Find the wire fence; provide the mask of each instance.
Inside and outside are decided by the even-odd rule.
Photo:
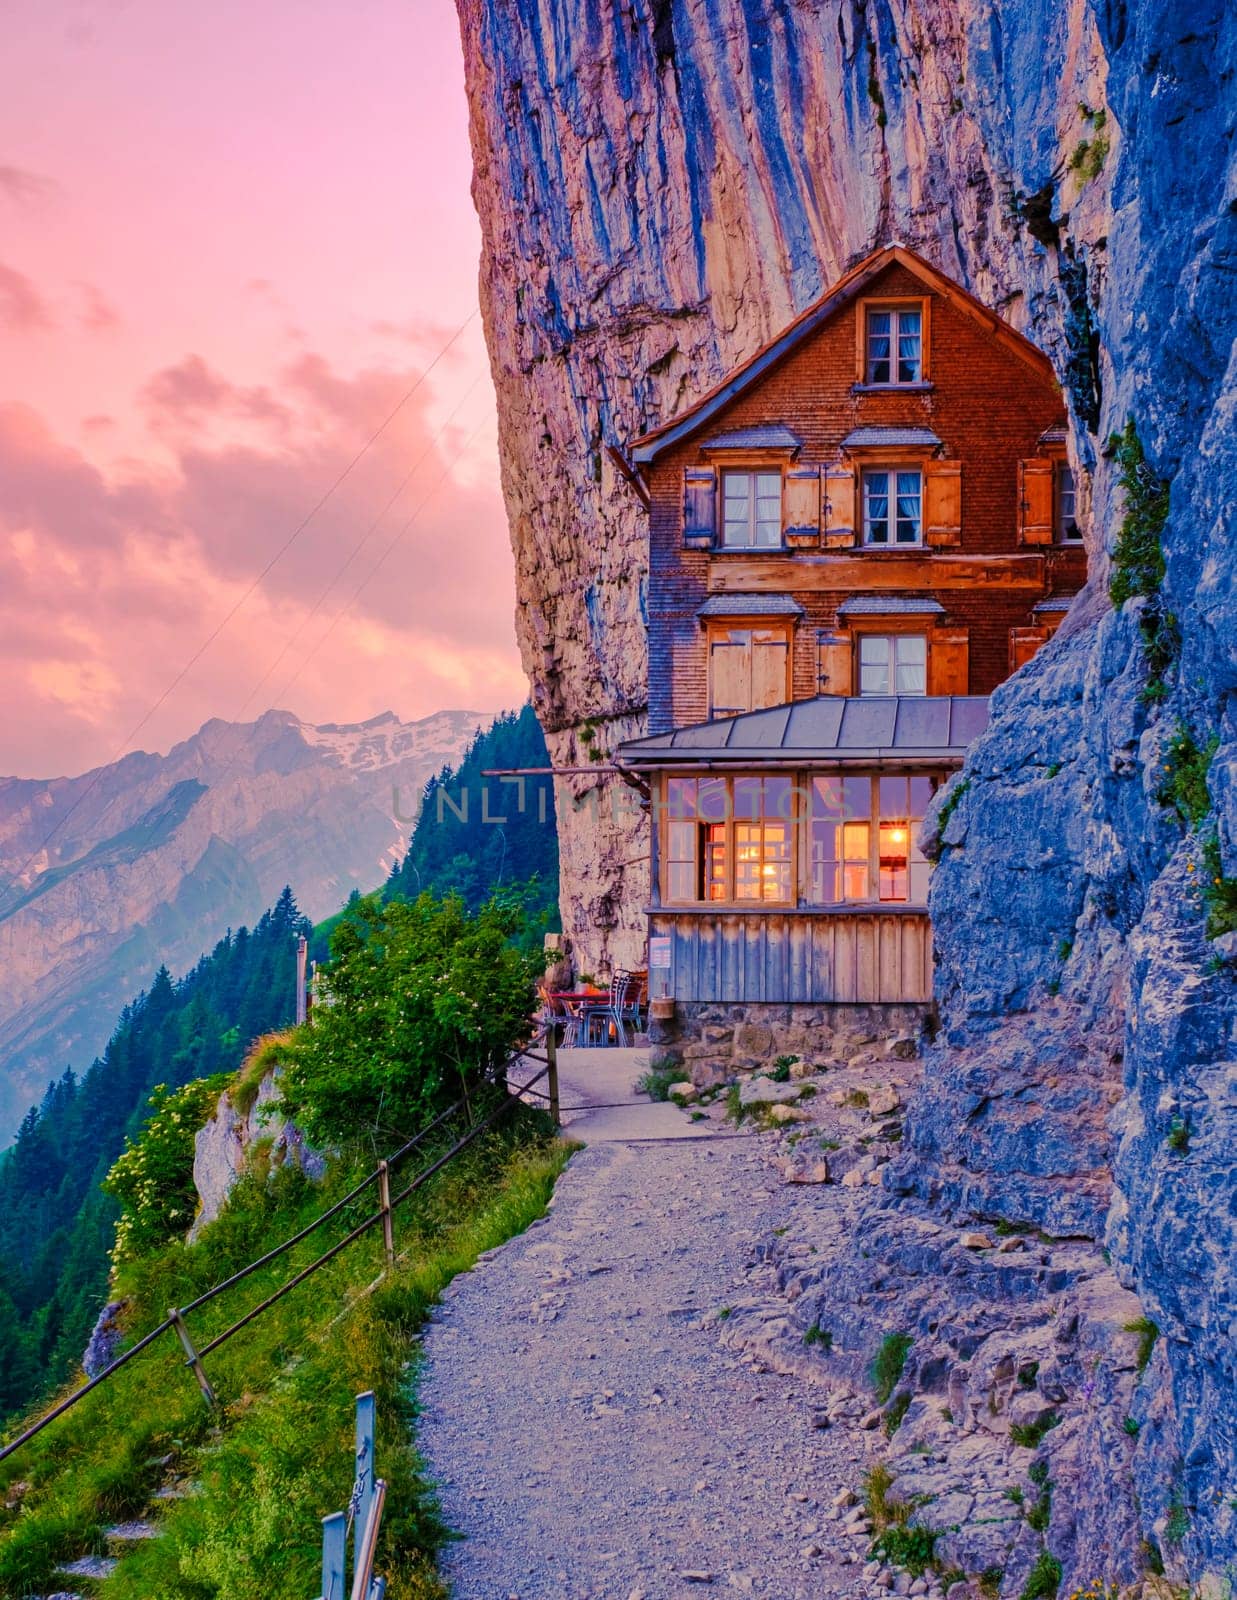
[[[203,1360],[375,1228],[382,1227],[386,1272],[395,1266],[393,1213],[487,1130],[494,1127],[530,1094],[545,1102],[555,1126],[561,1126],[555,1034],[551,1028],[507,1060],[494,1076],[503,1098],[483,1118],[473,1118],[470,1104],[463,1098],[447,1108],[344,1195],[304,1227],[183,1306],[171,1308],[166,1318],[0,1449],[0,1461],[5,1460],[106,1382],[165,1334],[174,1333],[206,1402],[212,1406],[217,1402]],[[186,1318],[285,1254],[337,1216],[376,1184],[379,1192],[378,1206],[340,1239],[200,1348],[194,1345]],[[398,1192],[391,1194],[390,1173],[461,1112],[470,1119],[464,1133],[422,1169]],[[541,1063],[541,1070],[526,1082],[508,1083],[510,1072],[517,1062]],[[544,1038],[545,1055],[537,1055],[532,1046]]]

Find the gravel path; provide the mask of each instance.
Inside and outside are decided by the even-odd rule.
[[[464,1536],[443,1557],[457,1600],[680,1600],[709,1588],[794,1600],[825,1600],[864,1592],[859,1564],[867,1543],[846,1537],[830,1512],[836,1490],[855,1486],[863,1470],[864,1445],[842,1428],[814,1429],[809,1391],[794,1379],[765,1371],[718,1342],[719,1312],[743,1296],[753,1243],[788,1218],[795,1201],[758,1153],[758,1141],[725,1137],[670,1143],[597,1143],[576,1155],[560,1182],[549,1216],[454,1282],[426,1333],[419,1441],[439,1488],[446,1521]]]

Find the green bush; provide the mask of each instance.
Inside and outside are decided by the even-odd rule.
[[[324,1146],[377,1130],[403,1138],[421,1129],[440,1110],[462,1096],[470,1100],[529,1032],[542,957],[517,950],[510,941],[521,920],[518,908],[492,900],[471,916],[456,896],[438,902],[426,893],[413,902],[357,899],[334,932],[322,1000],[290,1043],[280,1082],[286,1109],[313,1143]]]
[[[903,1525],[890,1525],[874,1540],[870,1552],[873,1559],[882,1559],[892,1565],[904,1568],[914,1577],[921,1577],[934,1558],[937,1532],[920,1526]]]
[[[1018,1446],[1032,1449],[1037,1448],[1049,1431],[1058,1425],[1061,1419],[1058,1413],[1050,1410],[1036,1422],[1027,1424],[1011,1424],[1010,1435],[1012,1443]]]
[[[1021,1600],[1056,1600],[1062,1577],[1062,1568],[1060,1562],[1046,1551],[1041,1551],[1029,1574],[1021,1595]]]
[[[1110,583],[1110,597],[1117,608],[1135,596],[1145,596],[1148,602],[1139,623],[1150,676],[1143,698],[1152,701],[1162,699],[1167,692],[1166,675],[1179,656],[1180,635],[1176,617],[1164,607],[1161,589],[1166,570],[1161,538],[1169,511],[1169,484],[1149,467],[1132,417],[1121,434],[1112,434],[1108,445],[1117,462],[1118,481],[1124,493],[1124,514],[1113,553],[1113,573]]]
[[[885,1337],[872,1362],[871,1377],[878,1402],[882,1405],[887,1402],[902,1374],[908,1354],[913,1342],[911,1335],[904,1333],[894,1333]]]
[[[1166,754],[1163,780],[1157,792],[1159,804],[1174,807],[1184,825],[1196,828],[1210,812],[1212,803],[1207,784],[1207,775],[1220,742],[1219,734],[1213,732],[1203,746],[1199,746],[1189,728],[1179,721]]]
[[[1137,1354],[1137,1369],[1140,1374],[1144,1372],[1151,1359],[1155,1344],[1160,1334],[1160,1329],[1154,1321],[1143,1316],[1123,1324],[1124,1331],[1137,1334],[1139,1338]]]
[[[637,1092],[645,1094],[654,1101],[665,1102],[669,1100],[674,1085],[689,1082],[689,1073],[684,1065],[678,1064],[651,1070],[642,1075],[636,1085]]]
[[[1221,851],[1218,837],[1213,831],[1204,841],[1202,849],[1203,880],[1202,887],[1203,904],[1206,914],[1206,934],[1209,939],[1214,939],[1237,929],[1237,879],[1224,877]]]
[[[146,1254],[188,1231],[195,1215],[197,1195],[192,1176],[195,1134],[205,1123],[229,1080],[225,1073],[195,1081],[173,1092],[163,1085],[156,1086],[150,1099],[151,1114],[136,1139],[130,1139],[100,1186],[122,1205],[111,1254],[114,1266]]]

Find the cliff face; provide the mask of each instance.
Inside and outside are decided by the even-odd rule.
[[[313,727],[284,712],[270,712],[253,724],[211,723],[163,757],[138,752],[99,772],[55,780],[0,780],[0,966],[6,978],[0,996],[0,1143],[43,1088],[69,1064],[83,1068],[105,1043],[121,1006],[149,980],[161,962],[183,971],[229,927],[252,922],[290,882],[304,912],[316,921],[337,909],[353,888],[379,885],[403,849],[425,779],[459,757],[484,716],[459,710],[406,725],[389,713],[363,725]],[[59,822],[48,850],[39,848]]]
[[[1133,1456],[1146,1532],[1179,1505],[1187,1522],[1178,1557],[1187,1572],[1220,1571],[1234,1547],[1234,1146],[1233,969],[1203,931],[1204,835],[1217,832],[1224,874],[1237,874],[1232,691],[1235,679],[1233,270],[1237,263],[1237,182],[1232,151],[1237,16],[1219,0],[1002,0],[984,7],[967,0],[656,0],[601,9],[579,0],[460,0],[484,251],[481,282],[499,409],[525,663],[556,762],[575,765],[638,727],[644,709],[643,518],[604,449],[676,411],[787,321],[851,261],[894,236],[922,251],[1033,338],[1053,359],[1071,405],[1071,453],[1082,474],[1093,580],[1054,642],[996,696],[992,728],[968,761],[967,787],[945,821],[933,891],[942,1028],[911,1123],[904,1182],[943,1205],[1032,1220],[1050,1231],[1106,1236],[1116,1269],[1166,1335],[1144,1381],[1159,1386]],[[646,881],[640,832],[597,811],[560,810],[564,914],[588,966],[631,953]],[[1102,442],[1130,418],[1170,496],[1159,598],[1112,612],[1106,593],[1124,502]],[[1179,724],[1204,748],[1215,734],[1206,821],[1189,835],[1163,794]],[[1164,693],[1153,691],[1139,614],[1150,605],[1171,620]]]

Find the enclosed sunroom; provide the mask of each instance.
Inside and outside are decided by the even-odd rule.
[[[987,723],[986,697],[824,696],[721,719],[627,743],[618,755],[621,764],[648,784],[651,826],[652,895],[648,910],[654,991],[684,1007],[734,1005],[924,1005],[931,999],[931,929],[926,905],[930,867],[919,847],[919,829],[931,796],[961,764],[968,746]]]

